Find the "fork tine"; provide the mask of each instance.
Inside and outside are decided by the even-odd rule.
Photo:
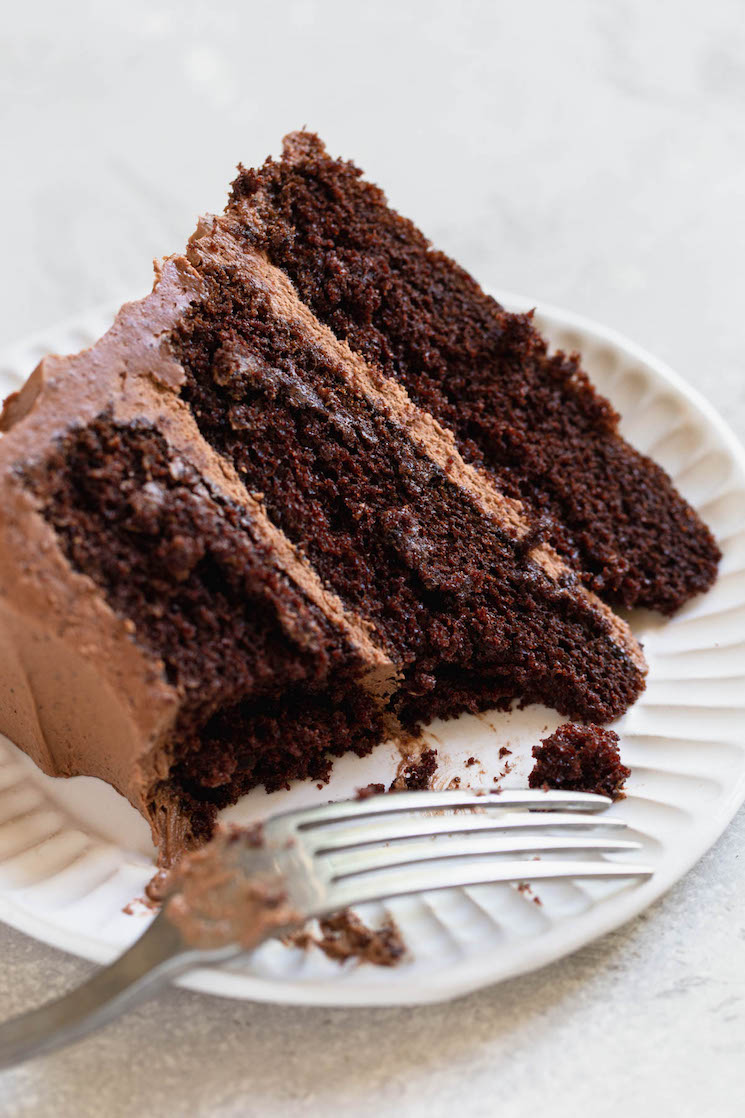
[[[329,911],[393,897],[448,888],[497,883],[560,879],[567,878],[577,879],[590,878],[596,879],[648,877],[653,873],[652,868],[640,864],[603,861],[561,861],[519,860],[505,861],[498,858],[460,863],[443,860],[422,865],[385,869],[356,876],[331,885],[326,894],[323,905],[318,905],[309,915],[321,915]]]
[[[507,812],[503,814],[459,812],[435,814],[415,813],[363,819],[359,824],[340,822],[328,827],[314,827],[301,831],[303,843],[313,852],[318,853],[385,841],[396,841],[442,834],[452,834],[510,832],[518,830],[541,831],[558,829],[599,828],[621,830],[626,829],[625,822],[596,816],[570,813]]]
[[[273,817],[291,822],[301,830],[349,819],[357,820],[364,816],[415,811],[470,807],[533,810],[572,811],[596,812],[606,810],[613,803],[610,798],[592,793],[571,792],[560,790],[519,790],[499,791],[422,791],[375,795],[363,800],[346,801],[283,813]]]
[[[320,857],[317,868],[321,873],[330,875],[332,882],[344,877],[399,865],[424,863],[453,857],[512,854],[517,853],[544,853],[562,851],[628,852],[641,849],[641,844],[635,841],[579,836],[566,837],[497,835],[485,837],[476,836],[457,839],[451,836],[445,842],[426,839],[387,846],[379,846],[327,854]]]

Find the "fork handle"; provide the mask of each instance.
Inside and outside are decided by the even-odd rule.
[[[0,1069],[22,1062],[35,1055],[53,1051],[108,1023],[118,1015],[151,996],[177,976],[196,965],[225,961],[240,953],[234,946],[209,951],[190,949],[162,911],[137,941],[113,963],[97,971],[87,982],[57,999],[0,1025]]]

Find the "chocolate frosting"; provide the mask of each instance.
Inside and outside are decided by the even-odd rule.
[[[289,903],[286,883],[278,872],[271,857],[264,856],[260,834],[232,828],[218,831],[215,837],[200,850],[186,854],[168,876],[162,887],[165,894],[164,911],[167,918],[179,931],[185,944],[196,949],[214,949],[235,945],[250,951],[271,934],[277,934],[301,923],[302,919]]]

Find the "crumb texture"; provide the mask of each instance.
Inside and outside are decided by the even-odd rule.
[[[317,947],[328,957],[341,963],[350,960],[377,966],[392,967],[401,962],[406,953],[406,946],[395,922],[390,918],[377,929],[370,928],[352,910],[346,910],[319,921],[319,934],[304,931],[291,936],[289,942],[301,948]]]
[[[389,787],[388,792],[403,791],[420,791],[432,789],[432,782],[437,769],[437,751],[430,748],[421,751],[420,755],[415,759],[405,759],[401,763],[396,777]]]
[[[618,735],[613,731],[592,725],[577,725],[568,723],[561,726],[532,750],[536,762],[528,780],[531,788],[547,788],[596,793],[617,799],[623,796],[623,787],[631,771],[620,760]]]

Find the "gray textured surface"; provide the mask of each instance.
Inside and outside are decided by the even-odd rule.
[[[307,122],[384,184],[394,202],[485,281],[579,310],[620,329],[665,359],[702,390],[745,436],[743,261],[745,257],[745,9],[740,1],[662,2],[395,3],[175,4],[138,1],[124,5],[39,3],[16,6],[4,22],[0,59],[4,267],[0,275],[0,344],[150,282],[150,259],[180,247],[198,211],[219,207],[235,161],[253,162],[276,150],[281,133]],[[410,1010],[332,1011],[250,1005],[173,992],[74,1049],[8,1074],[0,1080],[0,1111],[12,1116],[227,1115],[529,1115],[740,1115],[745,1107],[745,869],[743,812],[715,848],[669,896],[633,924],[545,971],[444,1006]],[[88,973],[88,965],[0,928],[0,1015],[8,1016],[68,987]]]

